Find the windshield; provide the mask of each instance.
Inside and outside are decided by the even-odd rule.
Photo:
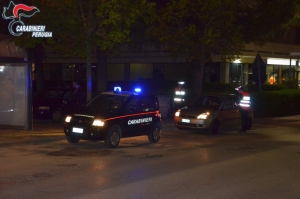
[[[127,96],[111,95],[106,95],[102,94],[104,95],[100,95],[91,100],[87,105],[87,107],[89,107],[93,110],[98,110],[105,109],[112,110],[116,110],[120,108],[127,98]]]
[[[191,105],[195,107],[208,108],[218,109],[224,99],[225,98],[214,96],[203,96],[199,98],[193,103]]]

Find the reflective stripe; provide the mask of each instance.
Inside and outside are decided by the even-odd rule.
[[[246,100],[250,101],[250,97],[248,96],[243,96],[243,100]]]
[[[185,95],[185,91],[175,91],[175,94],[178,95]]]
[[[239,102],[243,103],[250,104],[250,101],[246,100],[242,100]]]
[[[184,99],[180,98],[174,98],[174,101],[178,102],[182,101],[186,101]]]
[[[240,107],[246,110],[250,110],[251,103],[250,101],[250,97],[248,93],[246,92],[244,92],[242,93],[243,97],[239,104]]]
[[[245,104],[241,103],[240,106],[245,107],[250,107],[250,104]]]

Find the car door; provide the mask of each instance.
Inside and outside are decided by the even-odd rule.
[[[236,108],[235,110],[233,98],[229,97],[225,99],[223,104],[221,108],[221,114],[223,126],[228,127],[232,127],[236,125]]]
[[[139,135],[140,129],[140,118],[141,118],[139,105],[137,96],[133,96],[128,99],[128,103],[126,104],[125,109],[124,116],[122,120],[123,132],[123,137],[128,137],[135,136]]]
[[[158,101],[155,97],[151,96],[140,96],[139,100],[140,104],[141,112],[141,122],[140,126],[141,130],[140,134],[148,134],[153,127],[153,125],[158,121],[155,121],[155,117],[158,113]]]

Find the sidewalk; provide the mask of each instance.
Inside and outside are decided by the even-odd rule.
[[[258,118],[254,118],[254,123],[256,122],[260,123],[261,122],[275,121],[286,122],[299,122],[300,120],[300,115],[293,115],[293,116],[277,117],[270,117]]]
[[[271,119],[278,120],[289,120],[300,121],[300,115],[293,115],[295,116],[291,116],[279,117],[274,117]]]

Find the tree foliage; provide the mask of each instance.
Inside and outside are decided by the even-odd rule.
[[[45,42],[35,38],[29,38],[25,36],[21,37],[19,44],[28,47],[33,47],[39,43],[50,45],[56,50],[61,52],[66,56],[72,56],[86,58],[87,92],[88,99],[90,99],[92,91],[91,61],[92,53],[96,51],[97,46],[101,55],[105,57],[114,52],[118,52],[116,46],[130,42],[130,38],[131,28],[137,19],[141,19],[146,23],[152,21],[155,14],[155,4],[147,2],[147,0],[63,0],[59,1],[47,0],[31,0],[32,4],[36,5],[40,9],[42,14],[39,19],[35,18],[29,19],[31,22],[38,22],[38,20],[47,25],[47,29],[53,31],[53,37],[49,39]],[[98,73],[97,80],[101,82],[98,91],[104,91],[106,88],[106,72],[107,63],[97,63],[97,69],[103,73]]]
[[[238,23],[235,15],[237,10],[237,5],[235,0],[230,0],[226,1],[220,0],[171,0],[166,7],[160,10],[158,20],[154,27],[152,32],[156,35],[164,45],[164,46],[175,58],[179,55],[184,55],[188,60],[193,61],[192,67],[194,76],[193,77],[193,91],[195,95],[201,93],[202,89],[204,65],[206,61],[210,60],[210,55],[213,53],[221,55],[234,55],[238,53],[235,51],[240,49],[242,44],[240,30],[239,32],[240,27],[235,25]]]
[[[239,6],[239,12],[237,13],[238,23],[242,28],[241,32],[244,43],[253,42],[261,45],[278,37],[280,37],[287,32],[292,25],[299,24],[299,8],[300,1],[298,0],[241,0]]]
[[[151,31],[162,43],[167,50],[175,57],[182,55],[192,62],[193,78],[193,86],[192,90],[194,95],[201,94],[202,90],[204,68],[205,62],[209,61],[212,55],[217,55],[223,58],[228,57],[233,59],[236,55],[240,55],[245,43],[252,42],[263,44],[271,39],[281,35],[287,30],[287,25],[295,14],[296,9],[294,9],[299,0],[277,0],[273,1],[265,0],[242,0],[238,1],[234,0],[170,0],[166,7],[160,10],[157,22]]]

